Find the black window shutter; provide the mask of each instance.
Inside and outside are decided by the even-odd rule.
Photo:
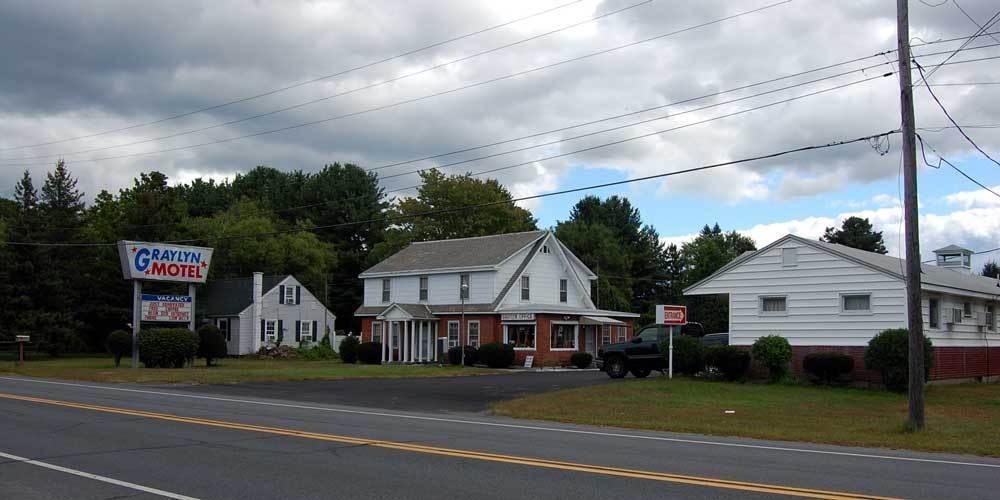
[[[265,325],[265,321],[263,318],[261,321],[260,336],[260,340],[263,341],[265,340],[265,331],[266,333]]]
[[[297,286],[295,287],[296,291],[296,298],[295,303],[297,304],[301,304],[301,286]]]
[[[283,340],[284,335],[282,334],[284,333],[283,326],[283,322],[282,320],[278,320],[277,325],[277,336],[278,338]]]
[[[285,302],[285,288],[282,284],[282,286],[279,286],[279,304],[284,304]]]
[[[316,341],[322,337],[318,336],[317,329],[317,325],[318,321],[314,320],[312,322],[312,329],[313,341]]]
[[[301,321],[296,320],[295,325],[295,338],[296,342],[301,342]]]

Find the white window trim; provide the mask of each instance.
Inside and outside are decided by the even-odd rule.
[[[560,278],[558,285],[558,298],[560,303],[568,303],[568,298],[569,292],[568,279],[564,278]],[[565,300],[564,297],[564,292],[565,294]],[[565,284],[565,289],[563,288]]]
[[[284,300],[284,305],[297,305],[296,300],[296,285],[285,285],[284,290],[285,295]]]
[[[872,292],[840,292],[839,297],[840,313],[843,315],[872,315],[873,313]],[[845,309],[845,298],[849,296],[867,296],[869,308],[866,310],[849,310]],[[786,300],[786,311],[787,309],[787,298]]]
[[[449,348],[458,346],[460,342],[461,330],[460,320],[449,320],[446,325],[446,336]],[[452,324],[456,325],[458,330],[456,338],[455,344],[452,344],[452,338],[450,333]]]
[[[385,332],[384,322],[380,321],[372,321],[372,334],[371,341],[375,342],[384,343],[384,330]],[[375,333],[375,329],[377,325],[379,331],[378,340],[376,340]]]
[[[579,350],[579,323],[570,321],[550,321],[550,329],[549,333],[550,341],[550,346],[549,350],[552,352],[566,352]],[[552,337],[553,333],[551,327],[555,325],[573,325],[573,341],[574,347],[570,348],[556,348],[552,347]],[[537,329],[536,331],[536,346],[537,344]]]
[[[789,307],[787,295],[775,294],[763,295],[758,296],[758,316],[787,316]],[[785,311],[764,311],[764,300],[771,298],[783,298],[785,301]]]
[[[614,333],[611,325],[606,324],[604,325],[600,325],[601,331],[601,345],[608,345],[613,344],[614,337]],[[604,341],[604,336],[605,330],[607,333],[607,342]]]
[[[782,267],[798,267],[798,256],[797,247],[787,247],[781,249],[781,257]],[[792,251],[792,263],[785,263],[785,251]]]
[[[935,330],[940,330],[942,326],[941,315],[943,306],[943,302],[940,298],[936,297],[928,297],[928,328]],[[936,326],[932,323],[933,315],[933,311],[931,305],[931,301],[937,301],[938,306],[937,309],[937,319]]]
[[[506,323],[502,326],[504,327],[503,336],[504,344],[509,344],[508,326],[533,326],[535,330],[535,347],[514,347],[514,351],[536,351],[538,342],[538,330],[536,322],[522,322],[518,323]]]
[[[972,318],[975,314],[975,304],[970,301],[964,301],[962,304],[963,315],[963,319],[966,318]],[[966,312],[965,305],[969,305],[968,312]]]
[[[382,279],[380,282],[380,293],[381,303],[390,303],[392,294],[391,293],[392,287],[391,283],[391,279]],[[388,289],[385,287],[388,283]]]
[[[522,274],[518,282],[519,283],[518,290],[519,302],[528,303],[531,301],[531,280],[530,275]],[[524,280],[526,277],[528,280],[528,285],[527,289],[528,293],[528,297],[526,300],[524,297],[524,293],[525,289],[524,284]]]
[[[265,323],[264,328],[264,341],[267,343],[277,343],[278,335],[278,320],[269,320],[265,319],[264,322]],[[272,327],[274,334],[268,334],[268,327]]]
[[[476,326],[476,331],[477,335],[476,342],[474,347],[479,348],[481,341],[481,326],[479,320],[468,320],[466,326],[466,345],[473,346],[471,335],[472,330],[470,325],[475,324]]]
[[[418,301],[423,302],[427,302],[429,299],[429,276],[419,276],[418,279]],[[426,282],[426,288],[421,284]]]
[[[618,338],[619,339],[617,343],[622,343],[627,342],[628,338],[628,330],[626,326],[616,325],[614,328],[616,329],[616,333]]]

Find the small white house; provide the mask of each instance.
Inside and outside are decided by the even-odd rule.
[[[262,346],[278,344],[297,346],[301,343],[317,343],[329,332],[332,341],[336,317],[305,287],[293,275],[265,276],[261,273],[254,273],[252,278],[219,279],[209,281],[200,298],[200,317],[217,325],[226,339],[228,354],[233,355],[255,354]]]
[[[870,339],[883,330],[906,327],[905,260],[844,246],[788,235],[755,252],[748,252],[710,276],[684,290],[685,295],[716,295],[729,302],[729,332],[731,346],[750,346],[759,337],[772,334],[784,336],[794,348],[793,369],[800,370],[802,357],[815,351],[839,351],[855,357],[855,378],[866,379],[872,375],[864,372],[863,353]],[[995,317],[1000,294],[997,280],[974,275],[971,269],[971,251],[950,245],[937,251],[937,265],[922,265],[922,301],[925,335],[934,343],[936,358],[931,378],[961,378],[1000,375],[1000,340]]]

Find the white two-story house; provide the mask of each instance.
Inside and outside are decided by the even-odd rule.
[[[684,290],[685,295],[717,295],[728,301],[730,344],[749,347],[758,337],[774,334],[786,337],[793,349],[793,368],[799,371],[805,354],[820,351],[838,351],[855,357],[854,379],[877,381],[879,376],[864,369],[864,351],[872,337],[885,329],[906,328],[905,262],[901,259],[844,246],[787,235],[757,251],[744,254],[712,275]],[[995,314],[1000,300],[1000,287],[995,279],[974,275],[971,269],[971,251],[954,246],[936,250],[936,265],[922,264],[922,303],[925,335],[935,346],[935,362],[931,375],[932,379],[981,377],[1000,375],[1000,341]]]
[[[547,230],[479,237],[414,243],[362,273],[360,277],[364,282],[364,301],[355,314],[362,318],[362,340],[380,342],[383,346],[383,362],[437,362],[448,348],[461,344],[476,346],[493,342],[513,344],[519,364],[530,354],[537,364],[563,364],[575,352],[584,351],[596,354],[599,345],[625,341],[632,336],[632,321],[638,314],[598,309],[591,298],[591,283],[598,277]]]

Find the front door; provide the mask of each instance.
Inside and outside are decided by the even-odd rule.
[[[589,353],[596,358],[597,353],[596,342],[597,332],[598,326],[588,326],[584,328],[585,344],[585,351]]]

